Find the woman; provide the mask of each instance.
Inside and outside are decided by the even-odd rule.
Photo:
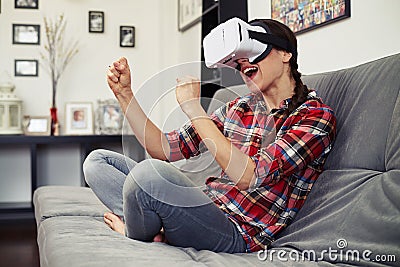
[[[181,108],[191,121],[179,130],[164,134],[144,114],[132,92],[130,70],[126,59],[122,58],[112,64],[108,73],[108,84],[119,102],[137,138],[154,159],[137,163],[114,152],[100,150],[92,152],[85,162],[84,169],[87,182],[103,203],[112,211],[104,215],[105,222],[114,230],[131,238],[144,241],[163,241],[165,237],[171,245],[231,253],[256,251],[266,249],[276,235],[290,223],[302,206],[314,183],[322,171],[322,167],[334,141],[336,120],[332,109],[324,104],[314,91],[309,90],[302,82],[297,67],[297,42],[295,36],[284,24],[271,20],[262,20],[269,28],[272,34],[290,42],[295,53],[274,46],[271,51],[256,63],[251,63],[245,58],[237,60],[237,65],[250,89],[250,94],[232,101],[208,116],[199,103],[200,85],[198,80],[189,77],[177,80],[176,97]],[[167,162],[198,155],[200,143],[205,145],[222,169],[221,176],[208,178],[205,189],[196,188],[188,177]],[[268,141],[274,128],[277,132],[272,141]]]

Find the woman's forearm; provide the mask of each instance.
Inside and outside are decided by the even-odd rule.
[[[237,185],[242,190],[247,190],[252,182],[254,178],[255,163],[251,158],[236,147],[221,133],[214,123],[207,115],[205,111],[200,106],[200,108],[189,116],[196,130],[202,139],[202,140],[208,149],[214,156],[218,163],[225,172]]]

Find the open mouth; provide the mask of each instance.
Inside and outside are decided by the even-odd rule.
[[[245,67],[242,71],[242,73],[248,77],[248,78],[253,79],[257,72],[258,72],[258,68],[254,66],[247,66],[249,67]]]

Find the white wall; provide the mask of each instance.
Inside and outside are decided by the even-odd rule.
[[[351,0],[351,18],[346,19],[311,31],[303,34],[298,35],[299,67],[304,74],[335,70],[357,65],[375,59],[400,52],[400,36],[399,32],[400,18],[398,11],[400,8],[400,1],[396,0]],[[249,0],[249,19],[254,19],[260,17],[270,17],[270,4],[271,0]]]
[[[55,18],[63,12],[67,20],[66,39],[79,39],[79,52],[67,68],[60,80],[57,96],[57,104],[62,127],[64,121],[64,108],[66,102],[77,101],[87,101],[95,103],[99,99],[114,98],[107,86],[105,78],[107,67],[114,60],[122,56],[127,57],[131,65],[133,74],[133,86],[136,91],[145,81],[165,68],[172,65],[200,58],[200,25],[196,26],[183,33],[177,31],[177,0],[166,0],[129,1],[117,0],[109,1],[87,0],[83,1],[73,0],[39,0],[39,10],[21,9],[14,9],[14,1],[8,0],[2,0],[2,11],[0,15],[0,72],[7,71],[12,77],[16,86],[15,94],[23,100],[23,113],[27,115],[48,115],[51,102],[51,81],[43,65],[39,67],[39,77],[14,77],[14,59],[38,59],[42,63],[39,52],[44,51],[45,37],[43,17]],[[12,27],[12,23],[41,24],[41,45],[12,45]],[[120,48],[119,43],[119,25],[131,25],[136,27],[136,44],[134,48]],[[105,33],[88,33],[88,12],[92,10],[105,12]],[[152,95],[161,95],[165,88],[153,88]],[[154,112],[155,121],[162,121],[162,112]],[[165,107],[157,107],[162,111]],[[144,98],[143,102],[150,102]]]
[[[14,0],[1,0],[0,27],[0,72],[7,71],[15,83],[17,96],[23,100],[23,113],[29,115],[48,115],[51,102],[51,87],[50,78],[42,65],[39,70],[39,77],[14,77],[14,59],[40,59],[40,51],[43,51],[44,40],[43,16],[55,17],[64,12],[67,22],[66,38],[79,38],[79,52],[68,67],[60,81],[57,99],[61,124],[64,124],[64,107],[66,102],[77,101],[92,102],[96,105],[96,100],[114,98],[107,86],[105,76],[108,65],[114,60],[122,56],[127,57],[131,65],[133,74],[133,87],[140,97],[141,104],[146,107],[152,107],[155,99],[156,100],[173,86],[177,77],[164,74],[173,73],[181,76],[184,71],[180,67],[170,68],[181,63],[200,60],[200,38],[201,24],[198,24],[184,32],[178,32],[177,13],[178,0],[133,0],[129,1],[117,0],[110,1],[88,0],[40,0],[39,10],[14,9]],[[23,145],[0,147],[0,202],[30,201],[30,172],[29,149]],[[42,148],[38,159],[39,175],[38,185],[49,184],[81,185],[79,160],[80,156],[79,147],[75,145]],[[12,45],[12,23],[41,24],[41,46]],[[167,118],[171,107],[178,107],[173,94],[169,93],[154,109],[152,116],[156,123],[163,125],[163,121]],[[132,48],[119,48],[119,25],[131,25],[136,27],[136,46]],[[88,12],[92,10],[105,12],[105,33],[97,34],[88,32]],[[186,118],[181,114],[174,114],[167,128],[171,128]],[[199,76],[199,70],[194,68],[184,74]]]

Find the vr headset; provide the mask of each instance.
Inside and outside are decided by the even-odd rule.
[[[228,66],[235,68],[237,65],[237,60],[244,58],[248,59],[250,63],[255,64],[265,58],[272,51],[272,46],[276,46],[289,52],[295,57],[297,57],[297,52],[288,41],[279,37],[272,35],[267,25],[258,21],[248,24],[248,23],[238,18],[233,18],[215,27],[204,39],[203,44],[206,67],[213,68]]]

